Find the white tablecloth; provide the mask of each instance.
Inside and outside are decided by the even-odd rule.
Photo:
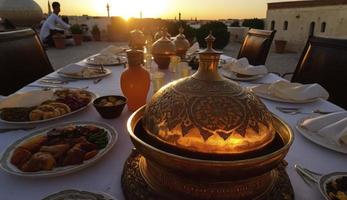
[[[79,120],[94,120],[108,123],[116,128],[119,134],[119,139],[113,149],[102,159],[94,165],[79,172],[63,176],[51,178],[25,178],[10,175],[0,170],[0,200],[40,199],[48,195],[65,189],[69,189],[73,188],[77,189],[104,192],[111,194],[120,200],[124,199],[121,188],[120,180],[124,163],[130,153],[133,146],[128,135],[126,128],[126,122],[131,113],[126,108],[119,118],[110,120],[102,119],[93,107],[91,106],[81,112],[65,118],[37,126],[41,127],[61,122]],[[323,199],[316,187],[309,187],[296,173],[294,169],[294,164],[299,164],[314,171],[322,173],[328,173],[334,171],[347,171],[347,156],[324,148],[309,141],[299,134],[294,128],[298,120],[307,115],[289,115],[281,113],[274,108],[277,106],[292,106],[294,105],[262,100],[273,113],[277,115],[289,124],[293,129],[295,136],[294,142],[286,158],[289,164],[287,170],[294,188],[296,199]],[[106,77],[98,84],[94,84],[92,80],[83,80],[69,83],[67,86],[84,88],[82,87],[89,86],[88,90],[92,91],[99,95],[122,94],[119,81],[121,72],[125,69],[121,66],[115,67],[108,67],[113,72],[110,76]],[[8,145],[27,134],[25,131],[15,131],[1,134],[0,135],[0,152],[3,152]],[[339,110],[340,108],[326,101],[320,101],[312,103],[299,105],[309,112],[316,109],[329,110]],[[258,82],[272,82],[281,78],[273,74],[269,74]],[[174,77],[171,72],[165,71],[167,81]],[[21,91],[33,90],[38,88],[25,87]],[[8,125],[0,123],[0,128],[9,127]],[[244,86],[253,85],[248,83],[240,84]],[[55,72],[48,76],[56,76]],[[151,90],[148,97],[152,95]]]

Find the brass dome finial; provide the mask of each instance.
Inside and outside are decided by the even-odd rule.
[[[162,36],[165,38],[169,37],[168,36],[168,30],[165,26],[163,29],[162,27]]]
[[[212,49],[213,43],[215,40],[215,38],[212,34],[212,30],[210,30],[209,35],[205,38],[206,44],[207,42],[207,47],[208,49]]]
[[[184,27],[183,29],[182,24],[179,29],[179,33],[182,34],[183,34],[184,30]]]

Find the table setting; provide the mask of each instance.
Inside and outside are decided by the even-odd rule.
[[[322,87],[318,84],[307,84],[291,83],[285,80],[280,80],[270,84],[263,84],[256,86],[250,88],[254,93],[263,98],[276,101],[288,103],[298,103],[296,104],[304,103],[308,103],[316,101],[320,98],[326,100],[330,97],[329,96],[328,92]]]
[[[137,48],[126,51],[121,47],[110,46],[92,57],[100,60],[92,64],[88,58],[76,63],[72,63],[28,85],[13,95],[0,99],[0,161],[1,199],[22,199],[29,195],[32,199],[58,199],[62,196],[97,196],[101,199],[165,199],[168,194],[178,198],[186,195],[194,199],[204,199],[203,195],[221,199],[231,194],[237,199],[243,199],[241,194],[270,199],[328,199],[338,195],[339,188],[332,188],[331,183],[345,177],[347,162],[347,111],[327,101],[329,93],[318,84],[305,84],[291,83],[268,71],[265,66],[251,66],[246,58],[234,59],[212,49],[214,39],[211,35],[206,38],[208,46],[207,50],[199,52],[201,69],[192,70],[187,63],[168,55],[169,61],[167,66],[161,62],[163,57],[152,58],[149,67],[143,66],[145,56]],[[217,55],[213,73],[222,75],[206,75],[203,69],[210,64],[206,56],[212,52]],[[19,119],[12,116],[13,108],[29,108]],[[105,55],[123,56],[125,62],[112,63]],[[101,76],[82,71],[89,68],[104,71]],[[242,186],[253,187],[249,193],[234,193]],[[212,193],[222,188],[232,188],[224,193]],[[183,172],[189,177],[201,177],[194,179],[187,179],[176,172]],[[221,112],[227,121],[212,121],[218,118]],[[214,82],[204,80],[205,76],[219,79]],[[235,116],[239,119],[248,118],[256,121],[235,121]],[[194,45],[188,53],[197,51],[198,46]],[[216,92],[219,87],[224,87],[222,95]],[[80,98],[84,101],[82,106],[75,102]],[[223,61],[218,69],[219,55]],[[200,180],[208,180],[208,184],[201,184]],[[195,191],[202,190],[209,191],[203,194]],[[253,149],[244,145],[245,140]],[[226,150],[217,144],[225,144]],[[66,74],[77,74],[76,78]],[[117,67],[126,64],[127,68]],[[326,177],[320,174],[333,174]],[[223,171],[224,177],[217,173]],[[212,112],[215,107],[219,112]],[[134,89],[128,90],[130,84]],[[185,189],[181,185],[190,186]]]
[[[107,76],[111,74],[113,72],[112,71],[106,68],[104,68],[104,65],[100,65],[100,67],[95,67],[83,66],[76,64],[70,64],[65,68],[61,70],[58,72],[59,76],[64,77],[62,78],[81,79],[93,79]],[[46,83],[50,83],[49,81]]]
[[[221,64],[222,68],[222,72],[223,76],[232,80],[239,81],[251,81],[259,79],[265,76],[268,72],[267,68],[263,65],[256,66],[250,65],[247,58],[242,58],[238,59],[230,58],[232,59],[224,60],[225,62]]]
[[[91,57],[86,58],[83,62],[89,65],[96,66],[101,66],[99,65],[108,66],[113,66],[122,65],[127,63],[127,58],[125,53],[126,49],[125,47],[117,47],[113,45],[111,45],[101,50],[98,54],[90,56]]]

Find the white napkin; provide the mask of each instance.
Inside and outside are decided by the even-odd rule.
[[[263,65],[256,66],[250,65],[247,58],[242,58],[240,59],[232,59],[228,60],[226,64],[223,65],[223,68],[231,71],[234,72],[245,75],[253,75],[251,76],[267,74],[268,72],[267,68]]]
[[[347,144],[347,114],[346,110],[341,112],[333,113],[316,117],[305,120],[300,126],[310,131],[318,134],[323,137],[328,139],[329,141],[339,145],[343,144]]]
[[[120,53],[125,52],[125,48],[121,47],[117,47],[113,45],[111,45],[102,50],[100,52],[101,55],[107,55],[111,54],[112,55],[116,55]]]
[[[200,43],[196,42],[187,50],[186,54],[189,55],[191,55],[197,52],[198,50],[199,52],[200,46],[199,48],[199,44]]]
[[[268,88],[268,93],[274,96],[284,99],[286,99],[298,101],[303,101],[318,98],[328,99],[329,95],[329,94],[323,87],[318,84],[307,84],[293,83],[283,80],[281,80],[271,84]]]
[[[33,91],[22,93],[17,93],[10,96],[0,101],[0,109],[4,108],[23,107],[29,107],[36,106],[42,103],[43,102],[53,98],[54,92],[51,90],[46,91],[40,90],[33,90]]]

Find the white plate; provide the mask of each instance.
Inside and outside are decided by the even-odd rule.
[[[102,192],[98,192],[84,191],[73,189],[69,189],[71,190],[64,190],[57,193],[52,194],[48,196],[41,200],[58,200],[69,199],[79,197],[80,193],[81,195],[86,194],[87,196],[91,196],[94,199],[111,200],[115,200],[117,199],[109,194]],[[84,197],[86,196],[81,196]]]
[[[264,77],[266,74],[250,76],[248,77],[237,77],[235,73],[231,71],[223,69],[220,69],[222,75],[227,78],[232,80],[239,81],[252,81],[257,80]]]
[[[89,65],[100,66],[101,64],[105,66],[112,66],[121,65],[127,63],[127,58],[123,56],[114,56],[115,58],[115,60],[111,62],[107,63],[108,62],[102,63],[95,62],[94,57],[97,56],[101,56],[98,54],[94,56],[88,58],[83,61],[84,62]]]
[[[316,117],[319,115],[315,114],[313,115],[312,115],[305,117],[298,121],[296,128],[301,135],[302,135],[309,140],[319,145],[332,150],[342,153],[347,154],[347,145],[338,145],[332,142],[328,141],[327,140],[325,137],[323,137],[316,133],[310,131],[302,127],[301,124],[306,120],[310,118]]]
[[[98,98],[97,97],[97,95],[92,92],[85,90],[82,91],[89,92],[92,97],[90,102],[85,106],[78,109],[74,111],[72,111],[63,115],[56,117],[48,119],[41,120],[35,121],[24,121],[22,122],[8,121],[0,118],[0,122],[2,122],[8,124],[16,124],[18,125],[23,124],[21,125],[28,124],[34,124],[41,123],[58,119],[74,114],[81,111],[93,103],[94,99]],[[76,88],[58,88],[56,89],[52,89],[52,91],[68,89],[73,90]],[[25,92],[28,93],[38,90],[32,90],[34,91]],[[75,89],[77,90],[81,90],[83,89]],[[7,97],[10,98],[12,97]],[[21,105],[20,107],[22,107]]]
[[[262,84],[260,85],[251,87],[247,87],[258,96],[262,98],[270,100],[279,102],[288,103],[301,104],[314,102],[320,99],[320,98],[309,99],[305,100],[299,100],[283,99],[272,95],[267,92],[267,88],[271,85],[269,84]]]
[[[78,75],[74,73],[70,73],[62,72],[61,71],[57,72],[60,76],[65,78],[80,79],[91,79],[104,77],[109,75],[113,72],[110,69],[104,68],[104,73],[96,74],[95,74],[88,76]]]
[[[10,174],[26,177],[54,177],[71,173],[78,171],[90,166],[97,161],[107,153],[113,147],[116,142],[118,138],[118,132],[112,127],[107,124],[99,122],[79,121],[74,122],[67,122],[58,124],[38,130],[36,130],[30,134],[18,140],[9,146],[3,153],[0,160],[0,167],[5,171]],[[24,172],[20,170],[15,166],[11,164],[10,159],[12,156],[13,152],[22,142],[35,136],[47,134],[46,133],[50,130],[54,128],[69,125],[69,124],[78,125],[93,125],[106,130],[108,133],[108,143],[106,147],[98,152],[98,154],[93,158],[89,160],[84,161],[81,165],[71,165],[63,167],[57,167],[52,170],[48,171],[30,172]]]

